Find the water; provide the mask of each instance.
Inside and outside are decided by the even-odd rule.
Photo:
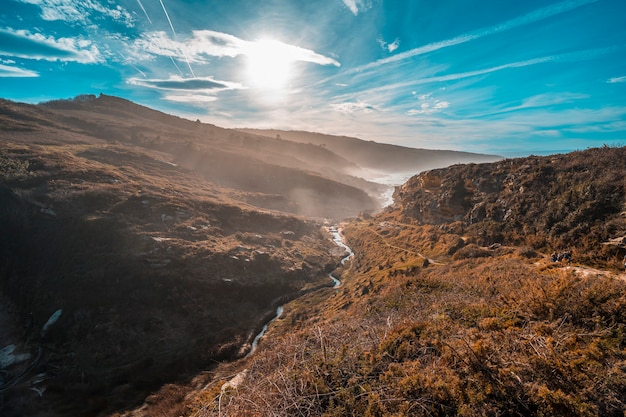
[[[345,249],[348,255],[341,259],[341,264],[343,265],[354,256],[353,251],[343,241],[340,231],[334,226],[328,228],[333,237],[333,242],[337,245]],[[275,317],[263,326],[262,330],[256,335],[251,345],[251,349],[246,356],[250,356],[254,353],[258,346],[258,343],[265,334],[271,324],[283,314],[283,307],[282,305],[277,308]],[[334,285],[333,288],[337,288],[341,286],[341,281],[329,273],[329,278],[333,281]]]
[[[253,341],[251,345],[251,349],[247,355],[248,356],[252,355],[257,348],[260,340],[263,337],[267,330],[270,324],[272,323],[282,315],[283,311],[283,307],[282,305],[278,307],[277,306],[276,314],[274,318],[264,325],[262,329],[256,336]]]

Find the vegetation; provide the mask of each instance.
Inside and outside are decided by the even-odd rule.
[[[479,415],[594,416],[622,416],[626,401],[626,287],[622,280],[600,274],[583,274],[554,265],[543,257],[526,258],[527,251],[501,247],[489,257],[445,260],[446,265],[406,268],[422,259],[406,251],[398,252],[403,240],[388,239],[389,246],[378,246],[375,254],[367,249],[370,233],[365,224],[354,224],[346,232],[358,256],[342,290],[334,296],[330,293],[311,311],[304,301],[293,304],[289,313],[273,335],[275,339],[263,347],[246,366],[246,381],[235,390],[220,390],[225,379],[217,378],[197,395],[194,407],[187,415],[204,416],[220,415],[415,416]],[[389,265],[381,270],[370,267],[370,262]]]
[[[447,225],[459,220],[460,234],[467,233],[477,244],[485,246],[497,243],[528,246],[543,251],[575,250],[574,256],[586,264],[612,268],[617,264],[617,257],[624,252],[606,244],[612,238],[626,236],[626,225],[624,219],[626,192],[623,176],[626,147],[612,148],[607,146],[563,155],[514,159],[491,164],[457,165],[445,170],[433,170],[412,178],[396,192],[399,214],[406,223]]]
[[[626,253],[626,191],[623,179],[626,148],[599,148],[570,154],[456,166],[424,172],[396,190],[396,204],[376,215],[366,214],[341,225],[355,258],[332,272],[342,280],[340,288],[330,288],[327,275],[338,264],[339,254],[319,220],[293,214],[322,215],[336,206],[306,204],[320,197],[337,199],[343,215],[372,208],[371,185],[331,169],[346,160],[323,146],[291,143],[177,119],[113,97],[86,96],[35,107],[0,101],[0,140],[0,330],[31,358],[1,371],[0,396],[3,415],[216,416],[623,416],[626,406],[626,278],[621,261]],[[286,311],[272,325],[253,356],[245,356],[251,339],[284,302]],[[550,252],[572,250],[572,261],[553,262]],[[42,332],[52,313],[63,310],[56,324]],[[248,170],[234,173],[236,164],[243,163]]]
[[[596,161],[586,168],[576,165],[592,156],[615,168],[624,150],[603,148],[554,158],[552,179],[570,177],[587,182],[587,192],[577,195],[575,204],[570,189],[581,189],[577,182],[541,187],[538,179],[533,192],[512,195],[505,203],[502,188],[481,196],[492,204],[506,204],[509,216],[468,221],[468,217],[457,217],[462,208],[471,210],[478,202],[464,205],[454,198],[444,201],[446,181],[463,179],[466,174],[479,171],[482,179],[493,169],[499,175],[508,175],[502,166],[460,166],[419,176],[400,189],[400,204],[375,217],[346,224],[344,231],[356,255],[349,270],[342,272],[343,285],[338,291],[312,295],[292,302],[272,332],[273,341],[266,343],[248,362],[218,371],[204,388],[196,392],[185,416],[249,415],[254,416],[449,416],[517,415],[522,416],[623,416],[626,400],[626,276],[616,266],[626,252],[622,246],[602,244],[624,231],[624,183],[611,173],[596,172]],[[545,219],[559,212],[559,224],[573,226],[569,221],[583,222],[581,207],[586,207],[585,234],[574,240],[569,229],[559,233],[553,226],[541,236],[522,233],[524,229],[544,230]],[[431,179],[429,194],[439,199],[441,211],[416,210],[427,207],[430,200],[410,185]],[[557,243],[575,251],[576,256],[570,264],[551,261],[549,252]],[[560,209],[537,211],[544,197],[563,204]],[[533,163],[536,158],[502,162],[513,170]],[[244,380],[234,388],[225,383],[245,367]],[[433,225],[416,216],[427,211]],[[521,174],[518,180],[528,188],[531,181]],[[586,265],[582,261],[606,267],[602,271]],[[599,178],[586,172],[582,180],[576,172],[594,171]],[[605,192],[589,191],[596,184]],[[525,169],[532,178],[537,171]]]
[[[46,409],[45,416],[93,415],[135,405],[165,382],[182,380],[221,361],[244,356],[250,341],[262,326],[264,317],[276,310],[276,302],[297,296],[302,289],[327,283],[326,272],[335,260],[328,250],[332,247],[318,222],[278,212],[264,211],[245,203],[246,193],[209,183],[201,176],[163,161],[162,154],[149,149],[121,144],[91,143],[52,142],[36,144],[19,142],[21,133],[11,133],[11,141],[4,137],[0,158],[0,325],[4,346],[13,345],[30,358],[1,372],[0,388],[2,416],[36,415]],[[56,323],[45,333],[41,329],[55,311],[63,311]],[[41,399],[32,388],[46,392]]]

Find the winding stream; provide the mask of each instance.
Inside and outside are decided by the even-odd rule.
[[[341,265],[343,265],[350,259],[354,256],[354,254],[350,247],[347,246],[344,242],[340,232],[338,228],[333,226],[328,229],[333,236],[333,241],[336,245],[345,249],[348,255],[341,259]],[[329,276],[334,283],[333,288],[337,288],[341,286],[341,281],[335,277],[331,273]]]
[[[335,226],[330,226],[329,231],[333,237],[333,242],[338,246],[343,248],[349,254],[340,260],[342,265],[354,256],[353,250],[344,243],[340,230]],[[277,306],[276,314],[270,321],[265,324],[260,332],[254,338],[249,351],[246,356],[247,357],[251,356],[257,348],[260,340],[265,334],[270,324],[279,318],[283,312],[283,305]],[[337,288],[341,286],[341,281],[330,273],[329,278],[334,282],[333,288]]]

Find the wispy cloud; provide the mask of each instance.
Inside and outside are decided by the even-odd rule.
[[[622,76],[618,77],[614,77],[607,80],[607,83],[626,83],[626,76]]]
[[[370,8],[371,8],[371,1],[369,0],[342,0],[346,7],[356,16],[360,12],[364,11]]]
[[[199,94],[166,94],[163,99],[174,102],[195,105],[201,105],[213,102],[217,100],[217,97],[213,95]]]
[[[407,115],[414,115],[431,114],[438,113],[448,108],[451,104],[447,101],[433,100],[431,101],[425,101],[421,103],[419,109],[411,109],[407,111]]]
[[[0,29],[0,55],[31,59],[53,61],[70,61],[84,63],[92,63],[101,62],[102,58],[98,48],[89,41],[81,39],[71,38],[63,38],[55,39],[51,37],[46,37],[40,34],[35,34],[22,30]]]
[[[357,68],[353,71],[362,71],[378,67],[387,64],[436,51],[445,48],[461,44],[487,36],[499,33],[546,19],[569,11],[598,1],[600,0],[566,0],[534,11],[529,13],[493,26],[480,29],[445,40],[428,44],[396,55],[375,61]]]
[[[513,62],[477,70],[418,78],[404,82],[374,87],[366,91],[368,93],[379,93],[385,91],[392,91],[400,89],[424,84],[454,81],[476,77],[510,69],[527,67],[552,62],[576,62],[591,59],[623,49],[625,47],[608,47],[606,48],[601,48],[578,51],[568,53],[551,55],[520,61]],[[360,94],[366,93],[361,91]]]
[[[241,55],[258,55],[259,50],[267,49],[267,42],[273,43],[273,54],[277,48],[281,49],[281,55],[286,56],[293,61],[309,62],[321,65],[331,65],[340,66],[339,62],[332,58],[317,53],[311,50],[273,40],[264,40],[248,41],[229,34],[208,30],[194,30],[190,37],[183,40],[173,39],[163,31],[145,33],[142,37],[135,41],[134,45],[137,50],[157,55],[182,58],[186,56],[193,62],[205,63],[208,56],[221,57],[235,57]]]
[[[377,39],[377,41],[383,50],[387,51],[392,54],[395,50],[399,48],[400,42],[399,38],[396,38],[393,42],[389,43],[388,43],[382,39]]]
[[[519,105],[506,107],[480,114],[475,114],[471,117],[484,117],[523,110],[544,108],[557,106],[582,100],[588,99],[590,96],[586,94],[563,92],[557,93],[544,93],[525,98]]]
[[[104,4],[96,0],[16,0],[24,3],[39,6],[41,10],[41,18],[48,21],[63,21],[83,24],[92,23],[93,19],[98,19],[104,17],[129,27],[134,26],[135,20],[132,14],[120,5],[113,5],[113,2],[107,2]]]
[[[12,66],[0,64],[0,77],[14,77],[18,78],[33,77],[39,77],[39,74],[33,71],[28,70]]]
[[[217,81],[210,77],[183,78],[178,76],[171,76],[167,79],[152,79],[130,78],[127,82],[132,85],[136,85],[160,90],[179,91],[201,91],[207,93],[212,93],[225,90],[236,89],[240,89],[244,88],[240,84],[226,81]]]
[[[342,103],[332,104],[329,106],[334,110],[343,113],[348,114],[357,112],[368,113],[378,110],[378,109],[375,105],[359,101],[354,102],[346,102]]]

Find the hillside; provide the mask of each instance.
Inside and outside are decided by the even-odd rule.
[[[167,115],[115,97],[101,95],[34,105],[0,101],[0,397],[2,416],[295,416],[449,416],[517,415],[622,416],[626,403],[626,282],[622,260],[626,254],[626,148],[599,148],[567,154],[462,164],[420,172],[394,191],[395,203],[381,211],[375,196],[385,188],[353,175],[365,169],[413,169],[420,153],[386,145],[378,160],[376,143],[311,134],[311,138],[337,141],[336,150],[322,142],[301,142],[231,130]],[[342,219],[341,232],[356,255],[345,265],[327,227]],[[285,311],[273,322],[253,355],[247,356],[255,335],[273,318],[279,304]],[[550,253],[572,253],[569,260],[553,262]],[[332,288],[329,272],[342,283]]]
[[[270,130],[246,129],[239,129],[239,131],[272,137],[276,137],[304,144],[313,144],[327,149],[341,156],[354,162],[364,170],[372,170],[378,172],[390,172],[414,173],[461,163],[471,163],[490,162],[500,160],[500,156],[457,151],[424,149],[412,148],[363,140],[351,137],[327,135],[313,132]]]
[[[87,95],[35,105],[0,100],[0,390],[2,415],[95,415],[133,406],[165,382],[185,381],[223,360],[233,360],[246,354],[253,338],[282,302],[333,284],[326,274],[337,265],[339,253],[323,227],[329,221],[381,209],[377,197],[388,188],[350,174],[360,169],[357,163],[324,147],[239,132],[171,116],[116,97]]]
[[[20,355],[30,355],[28,360],[8,369],[3,366],[2,391],[9,390],[3,401],[3,415],[36,415],[38,409],[49,409],[49,415],[88,415],[133,404],[164,382],[182,378],[209,367],[216,361],[238,357],[263,323],[263,317],[275,310],[278,300],[295,296],[306,287],[331,284],[324,272],[336,262],[329,243],[318,222],[276,212],[263,211],[242,202],[247,197],[212,184],[192,172],[160,161],[160,154],[119,145],[95,144],[23,145],[14,137],[4,141],[0,156],[0,259],[1,283],[2,347],[15,345]],[[57,310],[62,314],[50,331],[44,331],[45,324]],[[47,390],[39,401],[31,388]]]
[[[442,170],[434,170],[415,176],[397,189],[394,196],[400,217],[403,221],[419,224],[450,225],[475,237],[477,245],[499,244],[524,245],[545,251],[573,250],[577,259],[586,264],[608,267],[615,264],[615,247],[609,243],[626,237],[626,229],[624,225],[626,194],[624,179],[626,148],[611,148],[606,147],[560,155],[504,160],[494,164],[473,164],[453,166]]]
[[[229,187],[207,178],[225,174],[204,162],[215,156],[207,145],[192,146],[199,160],[181,164],[184,153],[192,154],[184,135],[197,128],[197,124],[146,109],[120,99],[106,97],[36,106],[0,101],[0,343],[0,388],[2,416],[47,415],[92,415],[133,405],[167,381],[183,380],[221,360],[244,356],[252,339],[279,303],[315,287],[333,285],[325,273],[339,261],[320,220],[298,216],[298,212],[319,216],[328,208],[282,196],[280,192],[301,188],[305,196],[324,202],[331,198],[344,205],[345,214],[374,208],[376,203],[361,190],[300,170],[259,162],[252,153],[227,159],[223,151],[220,163],[253,165],[258,175],[288,176],[281,184],[242,187],[235,182],[256,179],[239,177]],[[161,133],[159,144],[131,137],[130,131]],[[324,151],[333,163],[342,164],[337,158]],[[258,190],[274,186],[272,195]]]
[[[396,191],[397,203],[378,215],[343,224],[343,232],[356,257],[339,271],[342,287],[310,294],[286,304],[284,315],[272,325],[267,340],[251,359],[218,367],[211,375],[198,379],[195,387],[167,386],[141,409],[121,414],[134,417],[158,412],[164,415],[206,416],[231,415],[264,416],[310,415],[315,416],[485,416],[622,416],[626,405],[626,277],[621,261],[626,253],[626,207],[623,158],[626,148],[602,148],[543,158],[531,157],[486,164],[457,166],[421,173]],[[555,262],[549,257],[553,250],[572,250],[572,260]]]
[[[258,207],[317,217],[332,217],[341,218],[353,215],[363,210],[376,210],[381,207],[377,199],[386,187],[350,175],[346,172],[355,165],[321,147],[249,135],[164,114],[119,98],[101,95],[100,97],[87,96],[35,106],[5,101],[0,104],[0,119],[5,133],[18,131],[29,143],[94,143],[101,142],[132,146],[161,152],[164,160],[192,170],[200,171],[207,180],[231,188],[262,195],[247,201]]]

